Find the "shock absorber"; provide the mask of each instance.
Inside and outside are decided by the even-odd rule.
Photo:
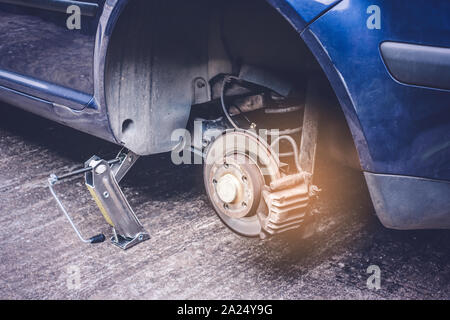
[[[297,148],[297,144],[293,137],[289,135],[280,136],[272,142],[272,149],[283,140],[287,142],[291,145],[295,166],[297,170],[296,174],[289,173],[265,186],[262,193],[264,199],[267,206],[267,215],[263,216],[262,223],[262,229],[267,233],[271,235],[295,228],[304,224],[304,220],[310,216],[311,200],[316,198],[320,189],[312,184],[312,180],[317,142],[319,113],[318,109],[322,102],[320,98],[320,90],[321,82],[315,79],[311,79],[308,84],[306,98],[302,114],[302,127],[300,137],[300,152]]]

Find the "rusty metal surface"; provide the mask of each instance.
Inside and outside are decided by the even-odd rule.
[[[319,112],[320,108],[317,106],[322,106],[326,101],[321,96],[321,82],[317,79],[310,79],[308,83],[303,121],[302,135],[300,147],[300,157],[299,161],[302,169],[307,172],[313,174],[315,163],[315,156],[317,148],[317,144],[319,123]]]
[[[106,242],[95,246],[81,244],[48,192],[46,179],[51,172],[63,172],[77,167],[93,154],[111,158],[117,154],[118,147],[9,107],[1,105],[0,121],[0,299],[74,299],[118,298],[122,299],[239,298],[270,299],[329,298],[360,299],[427,298],[450,299],[450,231],[396,231],[383,228],[374,215],[362,175],[319,159],[317,183],[323,190],[317,203],[321,218],[320,232],[304,241],[295,231],[266,241],[241,238],[226,229],[213,212],[204,193],[201,169],[193,166],[172,166],[168,155],[156,156],[141,159],[122,182],[124,192],[144,226],[151,231],[151,239],[124,252]],[[88,234],[110,231],[80,179],[60,187],[66,203],[80,227]],[[366,268],[377,264],[381,270],[381,290],[368,290]],[[78,283],[70,281],[78,271],[80,276]]]

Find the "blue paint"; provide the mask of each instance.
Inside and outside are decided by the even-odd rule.
[[[103,75],[101,71],[96,72],[102,64],[106,51],[103,47],[96,63],[96,43],[107,43],[107,39],[99,38],[100,21],[105,0],[86,0],[99,6],[95,17],[82,16],[81,30],[68,30],[66,26],[67,14],[50,10],[39,9],[22,5],[0,4],[0,22],[8,22],[9,30],[0,34],[0,99],[29,111],[109,141],[117,143],[111,131],[102,92]],[[116,6],[116,1],[108,0],[109,5]],[[93,79],[97,72],[96,80]]]
[[[8,26],[8,32],[0,33],[0,70],[11,71],[33,78],[73,89],[84,93],[93,94],[94,80],[92,71],[94,60],[95,37],[101,8],[97,9],[98,15],[94,17],[81,16],[81,30],[69,30],[65,24],[69,15],[64,12],[57,12],[20,5],[4,4],[0,3],[0,21]]]
[[[329,8],[343,0],[310,0],[304,1],[306,0],[285,0],[302,18],[306,23],[309,23]]]
[[[306,26],[322,14],[327,10],[338,3],[343,0],[267,0],[270,4],[285,16],[285,17],[298,32],[303,31]]]
[[[81,92],[52,83],[36,79],[9,71],[0,70],[0,85],[38,98],[48,100],[71,108],[77,110],[81,110],[88,106],[89,103],[92,99],[92,95]]]
[[[446,0],[416,0],[413,5],[407,5],[401,0],[384,1],[380,0],[344,0],[311,25],[303,35],[306,42],[316,49],[316,54],[323,54],[318,60],[328,60],[329,74],[334,73],[340,76],[332,76],[332,83],[337,91],[347,115],[356,122],[353,131],[364,170],[379,173],[405,175],[450,180],[450,149],[448,145],[450,138],[450,91],[402,84],[391,77],[385,66],[379,50],[380,44],[384,41],[396,41],[444,47],[450,47],[450,3]],[[377,4],[381,9],[381,30],[369,30],[366,26],[366,21],[369,16],[366,12],[368,5]],[[362,138],[364,143],[358,143]]]
[[[379,173],[389,173],[450,180],[449,115],[450,91],[401,84],[390,76],[380,56],[379,45],[384,41],[397,41],[445,47],[450,47],[450,3],[445,0],[418,0],[408,6],[402,0],[267,0],[297,28],[325,71],[339,98],[355,140],[364,170]],[[99,8],[97,16],[83,21],[82,31],[70,31],[65,28],[65,15],[49,11],[10,5],[0,4],[0,14],[3,19],[13,16],[16,24],[25,28],[11,33],[5,32],[0,36],[0,85],[31,96],[82,111],[86,106],[96,109],[103,119],[107,119],[103,73],[107,46],[114,24],[127,1],[113,0],[106,1],[98,0]],[[41,26],[54,33],[49,38],[53,41],[30,44],[24,40],[34,31],[25,26],[32,21],[35,26]],[[381,10],[381,30],[369,30],[365,24],[369,16],[366,11],[370,5],[378,5]],[[110,129],[104,136],[114,141]],[[76,128],[83,129],[84,125],[73,124]],[[101,12],[105,6],[102,23]],[[10,51],[20,54],[12,55]],[[24,44],[23,50],[18,50]]]
[[[401,0],[386,1],[380,0],[267,0],[295,26],[326,72],[340,100],[356,143],[364,170],[379,173],[392,173],[441,179],[450,179],[449,158],[449,108],[450,93],[446,91],[401,84],[390,76],[380,56],[379,46],[382,41],[398,41],[446,47],[450,47],[450,3],[445,0],[416,0],[413,5],[407,5]],[[19,36],[23,31],[23,38],[34,31],[25,27],[18,33],[3,33],[0,37],[1,48],[0,69],[0,85],[40,99],[67,106],[76,110],[82,110],[87,106],[95,109],[107,119],[103,86],[103,72],[107,46],[114,24],[127,1],[110,0],[106,2],[99,0],[98,16],[83,21],[82,31],[70,31],[65,28],[65,15],[38,9],[0,4],[0,14],[4,19],[12,16],[19,27],[34,21],[34,27],[42,26],[55,33],[49,37],[53,41],[38,43],[35,47],[19,49],[22,43],[30,45]],[[367,7],[375,4],[381,8],[381,30],[370,30],[366,27]],[[108,9],[102,23],[100,14],[104,6]],[[21,54],[9,55],[9,50]],[[57,54],[52,56],[51,45]],[[93,63],[97,54],[98,64]],[[97,52],[93,51],[97,41]],[[114,141],[108,132],[109,140]]]
[[[383,183],[368,183],[373,199],[381,199],[377,206],[380,215],[389,206],[387,213],[394,220],[396,211],[410,197],[420,196],[407,190],[421,190],[425,193],[433,184],[434,194],[447,193],[448,185],[440,183],[429,183],[420,178],[402,179],[401,184],[391,175],[429,178],[442,181],[450,179],[450,90],[434,89],[400,83],[389,74],[380,53],[380,45],[384,40],[450,48],[450,2],[446,0],[417,0],[408,2],[403,0],[266,0],[291,23],[311,50],[322,67],[338,97],[355,141],[363,170],[383,176]],[[107,48],[115,24],[128,0],[88,0],[99,5],[98,16],[86,19],[81,31],[70,31],[65,28],[65,15],[39,9],[0,4],[0,20],[9,21],[12,29],[0,34],[0,99],[51,119],[107,140],[117,143],[109,125],[104,86],[104,72]],[[367,7],[377,5],[381,10],[381,30],[367,28]],[[403,202],[394,195],[388,204],[382,185],[401,185]],[[423,219],[414,220],[414,227],[427,226],[440,227],[433,222],[426,224],[426,213],[421,213]],[[411,218],[405,214],[404,222],[396,222],[395,227],[407,226]],[[43,27],[45,34],[36,33],[35,27]],[[417,218],[418,214],[413,213],[412,218]],[[445,209],[441,215],[447,217]],[[444,206],[449,202],[441,201]]]

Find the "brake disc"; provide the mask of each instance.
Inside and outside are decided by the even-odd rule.
[[[241,130],[229,130],[217,138],[207,149],[204,168],[204,183],[209,198],[216,212],[222,221],[233,231],[243,236],[254,237],[260,235],[262,229],[258,213],[262,211],[267,211],[262,195],[262,188],[281,177],[279,169],[279,160],[274,156],[266,142],[252,132]]]

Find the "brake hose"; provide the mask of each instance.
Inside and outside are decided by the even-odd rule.
[[[271,144],[271,148],[272,148],[278,143],[282,140],[286,140],[292,145],[296,167],[299,173],[300,173],[303,171],[300,165],[299,158],[299,154],[297,145],[294,139],[290,136],[284,135],[285,136],[280,136],[275,139]]]
[[[234,80],[238,81],[241,80],[237,77],[228,75],[229,76],[225,76],[225,77],[222,84],[221,97],[220,95],[221,104],[223,112],[227,119],[230,123],[235,129],[240,129],[240,128],[232,118],[229,113],[226,106],[225,101],[225,95],[226,87],[230,80]],[[251,126],[252,126],[253,123],[248,119],[239,107],[235,105],[234,107],[235,107]]]

